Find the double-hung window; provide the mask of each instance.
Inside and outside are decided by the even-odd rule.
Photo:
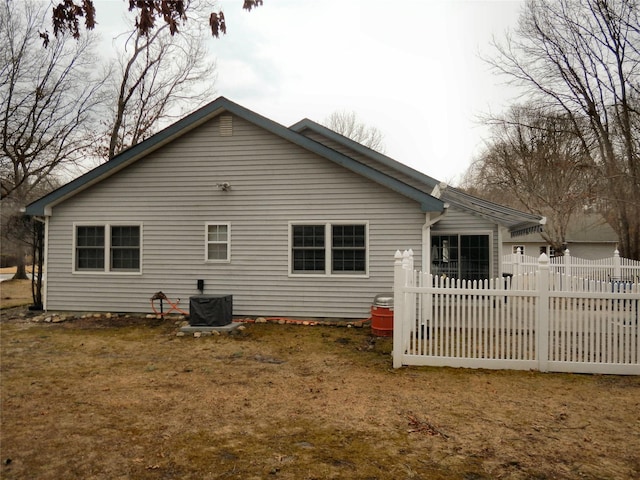
[[[368,274],[367,261],[367,254],[368,250],[367,233],[367,223],[318,223],[316,224],[291,224],[290,233],[290,251],[291,255],[290,270],[292,274],[349,275],[359,274],[364,275]]]
[[[332,273],[366,273],[366,229],[365,225],[331,225],[331,232]]]
[[[206,235],[205,246],[205,260],[208,262],[230,262],[230,223],[207,223],[205,235]]]
[[[74,233],[74,272],[81,272],[141,273],[141,225],[76,225]]]
[[[105,266],[105,226],[78,226],[76,229],[76,243],[75,270],[104,270]]]

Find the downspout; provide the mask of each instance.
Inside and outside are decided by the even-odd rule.
[[[425,215],[425,223],[422,229],[422,271],[425,273],[430,273],[431,265],[431,227],[442,219],[447,212],[450,205],[447,203],[443,203],[444,210],[436,217],[431,219],[431,212],[427,212]],[[433,188],[431,195],[434,197],[439,199],[447,186],[446,182],[441,182]]]
[[[448,211],[449,206],[448,202],[443,204],[444,209],[436,218],[431,218],[431,212],[427,212],[425,215],[425,223],[422,228],[422,257],[423,261],[422,270],[425,273],[430,273],[431,259],[431,227],[442,219]]]

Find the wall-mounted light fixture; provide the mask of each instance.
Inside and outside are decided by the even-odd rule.
[[[231,188],[231,184],[228,182],[222,182],[224,183],[220,183],[216,184],[216,187],[223,191],[229,191]]]

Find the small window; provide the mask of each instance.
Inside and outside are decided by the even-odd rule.
[[[83,272],[132,272],[139,273],[141,269],[141,227],[137,225],[118,226],[104,225],[83,226],[75,226],[75,256],[74,271]]]
[[[544,253],[550,257],[555,257],[556,253],[554,247],[550,246],[540,246],[539,249],[539,253],[542,254]]]
[[[525,253],[525,249],[524,245],[513,245],[512,248],[512,253],[516,254],[520,253],[518,254],[524,255]]]
[[[206,261],[219,262],[228,262],[230,258],[230,224],[218,224],[211,223],[207,224],[206,237]]]

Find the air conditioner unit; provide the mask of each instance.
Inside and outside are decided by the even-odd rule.
[[[202,294],[190,297],[190,309],[189,322],[190,326],[223,326],[232,323],[232,295],[222,295]]]

